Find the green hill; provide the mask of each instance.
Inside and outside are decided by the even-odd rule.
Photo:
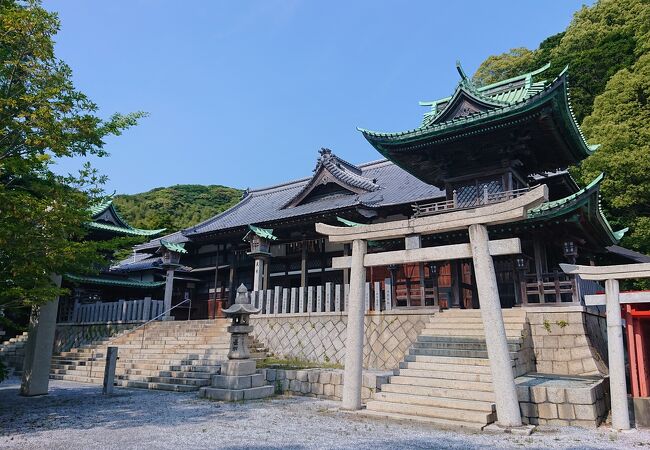
[[[113,202],[122,216],[134,227],[150,229],[165,228],[169,231],[176,231],[205,220],[237,203],[241,197],[242,191],[237,189],[216,185],[174,185],[176,186],[156,188],[147,192],[130,195],[116,195]]]

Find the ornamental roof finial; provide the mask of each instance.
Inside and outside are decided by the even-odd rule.
[[[460,60],[457,60],[456,63],[456,67],[463,81],[467,80],[468,78],[462,67]]]

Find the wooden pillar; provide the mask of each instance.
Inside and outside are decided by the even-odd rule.
[[[307,242],[304,238],[302,242],[301,255],[301,287],[306,289],[308,280],[307,276],[308,274],[307,262],[308,256]]]
[[[420,262],[418,265],[419,276],[420,280],[420,306],[422,307],[426,306],[426,302],[425,300],[426,296],[425,275],[424,266],[424,262]]]

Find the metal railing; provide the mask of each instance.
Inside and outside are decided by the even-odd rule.
[[[412,205],[413,211],[413,217],[420,217],[437,214],[454,209],[470,208],[507,201],[525,194],[532,188],[528,187],[508,191],[496,192],[488,192],[487,186],[484,186],[481,194],[473,198],[460,201],[456,190],[452,191],[452,199],[438,202],[420,204],[416,203]]]

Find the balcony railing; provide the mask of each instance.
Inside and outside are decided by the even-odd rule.
[[[588,295],[596,292],[602,291],[603,288],[598,283],[588,280],[584,280],[577,276],[566,274],[558,270],[553,272],[546,273],[542,273],[539,279],[536,274],[526,274],[521,284],[521,295],[524,305],[537,305],[541,304],[546,305],[577,305],[584,304],[584,295]]]
[[[488,193],[487,186],[484,186],[482,193],[475,198],[459,200],[456,189],[452,193],[452,199],[433,203],[417,203],[412,205],[413,211],[413,217],[420,217],[442,213],[453,209],[472,208],[485,205],[507,201],[520,196],[528,192],[532,188],[528,187],[514,190]]]

